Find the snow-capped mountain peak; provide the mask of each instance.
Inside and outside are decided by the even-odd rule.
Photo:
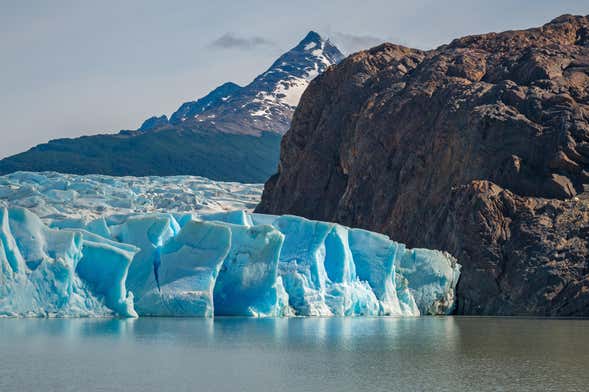
[[[289,128],[290,120],[302,94],[311,80],[344,57],[337,47],[314,31],[310,31],[295,47],[282,55],[263,73],[246,86],[242,87],[234,83],[225,83],[204,97],[194,101],[185,103],[170,117],[169,124],[189,128],[197,125],[201,128],[213,129],[221,132],[258,135],[265,131],[283,134]],[[162,126],[159,120],[156,125]]]
[[[204,97],[197,100],[198,101],[187,102],[181,105],[179,109],[175,112],[174,112],[170,118],[170,122],[173,124],[179,123],[195,117],[207,110],[211,109],[223,102],[225,102],[233,95],[241,89],[242,87],[232,82],[227,82],[216,88]]]
[[[340,61],[343,57],[342,53],[328,40],[324,39],[312,30],[298,45],[278,58],[270,68],[252,82],[252,88],[259,90],[249,106],[254,110],[249,110],[250,116],[270,118],[274,115],[273,110],[277,106],[285,106],[293,109],[297,106],[301,96],[310,81],[323,72],[330,66]]]

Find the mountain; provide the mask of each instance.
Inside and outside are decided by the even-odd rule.
[[[457,288],[457,310],[458,314],[572,316],[589,316],[589,17],[564,15],[539,28],[462,37],[429,52],[388,44],[352,55],[311,82],[293,117],[292,126],[282,140],[279,172],[267,181],[258,213],[293,214],[382,232],[411,246],[447,250],[464,267]]]
[[[227,133],[248,134],[258,135],[262,132],[268,131],[283,134],[288,130],[292,114],[309,82],[329,67],[344,59],[342,54],[333,44],[311,31],[296,47],[279,57],[266,72],[256,77],[254,81],[245,87],[241,87],[234,83],[227,83],[217,88],[204,98],[183,104],[170,118],[170,123],[174,125],[205,124]]]
[[[170,116],[155,116],[148,119],[136,130],[125,130],[115,134],[102,134],[69,139],[58,139],[36,146],[25,152],[0,160],[0,174],[22,171],[53,171],[77,174],[95,174],[144,176],[149,175],[200,175],[216,180],[248,182],[263,182],[276,170],[281,138],[288,128],[293,113],[303,92],[311,80],[345,56],[330,42],[311,30],[298,45],[278,58],[269,69],[257,77],[249,84],[243,87],[231,82],[223,84],[198,100],[182,104],[178,110]]]

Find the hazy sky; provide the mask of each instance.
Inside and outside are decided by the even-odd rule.
[[[222,82],[231,81],[244,84],[267,68],[280,53],[292,47],[311,29],[331,37],[349,51],[385,40],[420,48],[432,48],[463,35],[536,26],[544,23],[563,13],[589,14],[589,0],[466,0],[462,1],[424,0],[400,1],[393,0],[289,1],[272,0],[156,1],[144,0],[56,1],[0,0],[0,136],[0,157],[19,152],[48,139],[137,128],[144,119],[155,114],[170,114],[183,102],[200,97]]]

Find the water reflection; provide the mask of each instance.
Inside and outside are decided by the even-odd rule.
[[[248,391],[289,391],[312,390],[339,391],[412,390],[583,390],[589,381],[586,366],[589,359],[588,320],[541,320],[485,318],[424,317],[420,318],[331,318],[255,319],[233,318],[197,319],[167,318],[111,319],[0,320],[0,391],[35,390],[90,390],[160,391],[165,389],[215,391],[235,390]]]
[[[122,319],[99,318],[95,319],[0,319],[0,333],[3,335],[13,334],[19,336],[39,337],[44,336],[57,336],[73,340],[77,340],[81,338],[106,336],[110,338],[120,339],[133,334],[133,324],[138,320],[134,319]]]

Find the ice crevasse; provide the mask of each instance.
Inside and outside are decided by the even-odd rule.
[[[83,316],[257,316],[355,316],[443,314],[453,311],[455,287],[461,270],[455,259],[445,252],[423,249],[409,249],[381,234],[293,216],[274,216],[235,211],[199,215],[176,213],[119,214],[86,222],[82,220],[55,220],[48,226],[37,215],[22,207],[2,207],[0,213],[0,316],[78,317]]]

